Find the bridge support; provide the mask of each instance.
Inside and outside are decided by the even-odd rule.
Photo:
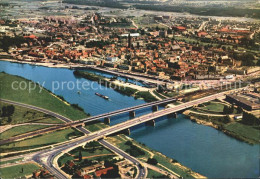
[[[129,136],[131,133],[129,128],[125,130],[124,130],[123,134],[124,132],[124,134]]]
[[[148,121],[144,124],[151,126],[155,126],[155,120],[151,120],[149,121]]]
[[[105,118],[104,119],[104,123],[108,125],[110,124],[110,119],[111,118],[107,117]]]
[[[158,105],[154,105],[156,106],[152,106],[152,111],[155,111],[153,112],[158,111]]]
[[[177,118],[177,113],[176,112],[174,113],[168,114],[167,117],[171,118],[174,117],[172,118]]]
[[[130,111],[129,113],[130,117],[135,117],[136,116],[135,111]]]

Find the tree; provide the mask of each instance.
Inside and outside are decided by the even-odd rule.
[[[228,106],[225,105],[223,109],[223,114],[228,114],[229,111]]]
[[[237,111],[237,113],[242,113],[243,112],[243,108],[240,106],[238,106]]]
[[[209,66],[208,68],[208,72],[215,72],[216,70],[217,69],[213,66]]]
[[[260,66],[260,60],[259,58],[256,64],[256,66]]]
[[[223,109],[223,114],[232,114],[234,111],[234,106],[233,105],[230,107],[229,107],[225,105]]]
[[[260,125],[260,118],[258,118],[252,114],[251,113],[243,112],[242,124],[243,123],[247,125],[251,125],[255,126],[256,125]]]
[[[115,166],[114,165],[111,161],[107,160],[105,160],[104,162],[104,166],[107,168]]]
[[[229,116],[227,114],[223,119],[224,124],[225,123],[229,123],[231,120]]]
[[[8,117],[12,116],[15,110],[15,107],[12,105],[8,105],[10,106],[3,106],[2,108],[2,112],[1,116],[4,117]]]
[[[125,144],[131,146],[132,144],[132,142],[131,141],[127,141],[126,143],[125,141]]]
[[[78,155],[79,158],[79,161],[82,161],[82,154],[80,149],[79,153],[79,157]]]
[[[157,165],[158,161],[154,158],[148,158],[147,163],[153,165]]]

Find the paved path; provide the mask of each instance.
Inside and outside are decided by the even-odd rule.
[[[0,133],[2,133],[12,128],[20,126],[31,125],[37,125],[50,126],[54,126],[61,125],[63,124],[59,124],[47,123],[21,123],[23,124],[8,125],[0,126]]]
[[[89,141],[84,139],[81,141],[72,142],[69,144],[64,144],[60,146],[56,147],[52,149],[47,149],[43,151],[36,152],[32,154],[28,154],[28,158],[26,154],[19,157],[23,157],[27,159],[21,162],[24,162],[35,161],[43,166],[55,176],[55,177],[65,179],[67,178],[67,175],[58,167],[53,165],[53,162],[56,156],[60,154],[62,151],[67,150],[71,150],[84,143],[88,142]],[[137,170],[138,173],[137,178],[145,178],[143,177],[147,175],[147,169],[142,167],[141,166],[139,161],[135,158],[126,153],[113,145],[102,139],[102,140],[99,141],[102,145],[106,147],[112,151],[137,165],[138,171]],[[31,108],[51,115],[56,117],[61,118],[66,122],[71,122],[71,120],[65,117],[45,109],[36,107],[29,105],[12,101],[8,100],[0,99],[0,101],[3,101],[10,104],[19,105],[25,107]],[[82,127],[77,128],[82,132],[86,134],[90,134],[90,132],[84,128]],[[43,158],[46,158],[47,156],[47,160],[45,163]]]

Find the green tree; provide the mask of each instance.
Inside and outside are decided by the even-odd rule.
[[[79,161],[82,161],[82,154],[80,149],[79,153],[79,157],[78,155]]]
[[[240,106],[238,106],[237,111],[237,113],[242,113],[243,112],[243,108]]]
[[[147,163],[153,165],[157,165],[158,161],[154,158],[148,158]]]

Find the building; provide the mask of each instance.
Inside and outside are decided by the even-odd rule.
[[[234,95],[231,94],[226,96],[226,100],[231,103],[234,103],[239,106],[249,111],[256,110],[260,109],[260,95],[255,93],[251,93],[247,92],[249,93],[242,93]]]

